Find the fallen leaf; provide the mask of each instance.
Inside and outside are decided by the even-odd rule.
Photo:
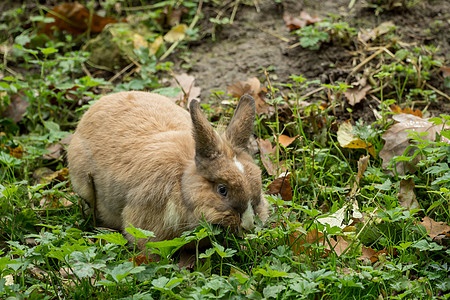
[[[5,279],[4,285],[7,286],[15,285],[14,284],[14,277],[10,274],[6,275],[4,277],[0,277],[0,279]]]
[[[62,154],[64,149],[62,145],[58,143],[53,143],[55,144],[52,144],[48,147],[45,149],[49,152],[43,155],[43,158],[49,160],[57,160],[62,157]]]
[[[358,149],[368,149],[368,151],[371,155],[375,157],[375,151],[373,145],[370,143],[368,144],[353,134],[353,127],[349,121],[346,121],[340,125],[338,130],[337,133],[337,139],[341,147],[345,148]]]
[[[377,257],[375,260],[375,256],[377,251],[373,249],[368,247],[362,246],[361,251],[362,252],[361,256],[357,257],[357,259],[362,260],[370,260],[371,262],[372,263],[377,262],[375,261],[379,259]]]
[[[300,14],[299,18],[290,16],[290,15],[285,14],[284,13],[283,18],[289,31],[305,27],[305,26],[313,24],[322,21],[322,19],[316,16],[312,16],[308,13],[304,11],[301,11]]]
[[[325,248],[335,252],[337,256],[339,256],[343,254],[350,244],[348,241],[346,241],[344,237],[340,236],[336,236],[336,240],[335,240],[331,238],[329,240],[329,244],[327,243]]]
[[[134,49],[140,49],[141,47],[148,48],[149,46],[148,42],[147,42],[143,36],[137,33],[134,33],[133,36],[133,43]]]
[[[445,222],[437,222],[427,216],[426,216],[420,224],[423,225],[426,229],[429,236],[433,239],[439,235],[446,234],[450,233],[450,226]]]
[[[365,99],[367,92],[371,89],[371,85],[367,85],[363,87],[358,87],[348,88],[344,93],[344,95],[349,103],[349,104],[353,106],[358,103],[362,100]]]
[[[107,24],[116,23],[116,19],[109,17],[104,17],[94,14],[91,19],[91,23],[89,26],[90,12],[86,7],[75,1],[72,3],[63,3],[56,6],[49,12],[46,15],[46,17],[52,17],[55,21],[51,23],[45,23],[44,26],[43,32],[48,35],[52,35],[55,29],[67,31],[72,34],[81,34],[85,32],[89,29],[93,33],[98,33],[102,31]]]
[[[288,147],[299,135],[293,136],[295,137],[291,137],[284,135],[280,135],[278,138],[279,145],[280,144],[284,146],[284,147]]]
[[[400,181],[400,184],[398,196],[398,200],[400,205],[407,208],[408,209],[417,209],[421,207],[416,199],[416,196],[414,192],[415,182],[414,184],[413,178],[409,178],[409,179]]]
[[[356,178],[355,178],[357,183],[359,184],[360,181],[363,176],[365,171],[366,171],[368,165],[369,157],[370,156],[361,156],[359,160],[358,161],[358,170]]]
[[[347,206],[345,206],[338,210],[334,213],[325,217],[320,217],[320,215],[317,219],[318,222],[324,225],[328,224],[331,227],[338,227],[342,229],[343,228],[347,226],[347,225],[343,223],[344,219],[345,219],[345,215],[347,208]]]
[[[271,195],[275,195],[280,194],[282,199],[286,201],[291,201],[293,198],[292,191],[290,183],[291,174],[290,173],[286,175],[284,174],[270,183],[267,188],[268,188],[267,194]]]
[[[149,49],[149,54],[151,55],[155,55],[163,43],[163,38],[162,36],[158,36],[154,41],[154,42],[150,44]]]
[[[173,43],[181,40],[184,38],[186,30],[188,29],[188,26],[185,24],[180,24],[172,28],[171,29],[171,30],[164,35],[164,40],[170,43]]]
[[[128,260],[128,261],[133,262],[134,266],[140,266],[142,264],[149,264],[149,263],[148,259],[146,255],[138,255],[133,257],[129,259]]]
[[[53,195],[49,195],[48,197],[44,196],[41,200],[39,204],[41,208],[46,209],[50,208],[54,208],[69,207],[73,205],[73,202],[65,198],[57,198],[57,197]]]
[[[55,180],[57,180],[61,182],[64,181],[68,180],[68,175],[69,173],[67,168],[64,168],[58,171],[54,171],[48,168],[44,167],[36,169],[33,173],[33,177],[36,181],[37,183],[42,184],[47,184]]]
[[[435,125],[431,122],[425,119],[409,114],[400,113],[392,116],[393,119],[398,122],[389,128],[382,136],[382,139],[386,142],[379,154],[383,161],[382,166],[386,170],[391,160],[395,156],[399,156],[403,155],[408,146],[412,145],[407,130],[418,132],[428,132],[427,136],[422,138],[428,138],[434,141],[437,133],[440,133],[443,128],[442,125]],[[415,166],[420,160],[421,158],[418,154],[411,162],[397,162],[395,167],[398,174],[403,176],[408,171],[413,173],[415,170]],[[408,151],[407,155],[413,155],[416,147],[411,147]],[[441,136],[441,140],[446,143],[450,144],[450,140]],[[449,126],[445,126],[444,128],[450,128]]]
[[[445,78],[450,76],[450,67],[446,66],[441,66],[440,69],[442,71],[444,79]]]
[[[185,73],[180,74],[175,76],[170,82],[170,87],[181,87],[182,91],[179,92],[177,96],[173,97],[168,97],[175,102],[179,102],[182,107],[189,107],[190,102],[194,99],[200,97],[201,88],[194,85],[195,81],[195,77]],[[186,100],[185,95],[183,91],[186,93]]]
[[[390,21],[388,21],[382,23],[374,29],[368,30],[361,29],[359,33],[358,32],[358,36],[362,41],[366,42],[370,40],[374,40],[379,37],[389,32],[395,26],[394,22]]]
[[[289,236],[289,244],[295,256],[309,251],[310,245],[315,244],[319,245],[324,245],[325,241],[323,237],[325,235],[316,229],[315,229],[306,233],[299,231],[295,232]]]
[[[258,138],[257,141],[260,151],[261,160],[267,171],[269,175],[276,176],[281,173],[285,171],[284,161],[276,162],[274,161],[276,153],[276,147],[272,146],[271,142],[268,140],[263,140]]]
[[[248,81],[243,81],[237,82],[232,85],[227,87],[228,93],[234,97],[240,98],[245,94],[249,94],[255,99],[256,111],[258,115],[265,114],[269,114],[273,108],[266,102],[265,93],[261,88],[261,84],[258,78],[254,77],[247,80]]]
[[[18,146],[13,148],[12,148],[8,146],[7,147],[9,151],[9,154],[14,157],[20,159],[23,157],[23,149],[21,145]]]
[[[394,104],[390,106],[391,111],[397,114],[402,113],[410,114],[413,115],[417,116],[421,118],[423,117],[421,110],[418,109],[414,110],[410,109],[412,108],[407,107],[403,109],[401,109],[398,105]]]
[[[20,122],[23,118],[23,116],[26,111],[28,106],[29,106],[29,102],[25,100],[22,98],[23,94],[24,93],[20,92],[11,96],[10,101],[10,102],[7,107],[2,113],[3,117],[12,119],[13,122],[16,123]]]

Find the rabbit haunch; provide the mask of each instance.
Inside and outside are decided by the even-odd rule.
[[[103,97],[88,110],[80,121],[68,150],[68,159],[73,189],[93,206],[95,201],[97,218],[106,226],[123,230],[128,224],[154,232],[157,240],[170,239],[181,235],[183,231],[194,229],[202,219],[214,224],[219,224],[236,230],[253,228],[255,214],[264,221],[268,215],[268,205],[261,192],[261,172],[245,149],[252,133],[255,110],[254,99],[246,95],[242,97],[231,121],[225,132],[219,135],[202,114],[198,101],[193,101],[190,106],[190,114],[164,96],[142,92],[122,92]],[[93,177],[93,186],[89,174]]]

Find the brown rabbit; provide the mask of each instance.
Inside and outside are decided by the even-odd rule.
[[[253,228],[255,212],[263,222],[268,216],[268,203],[262,195],[260,170],[245,149],[253,130],[255,103],[252,97],[245,95],[241,98],[230,124],[222,135],[217,134],[201,112],[198,100],[190,103],[190,114],[166,97],[152,93],[132,91],[104,96],[89,109],[81,119],[68,149],[68,162],[73,187],[75,191],[92,205],[96,200],[96,214],[102,225],[122,230],[129,224],[155,233],[157,241],[179,237],[184,231],[196,228],[201,219],[236,230]],[[92,175],[97,197],[93,195],[94,189],[88,174]],[[126,237],[133,242],[131,236]]]

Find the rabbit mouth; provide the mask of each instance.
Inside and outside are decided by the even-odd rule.
[[[250,202],[248,202],[248,206],[246,210],[241,216],[241,220],[240,227],[246,231],[250,231],[254,229],[255,228],[255,224],[254,219],[255,214]]]

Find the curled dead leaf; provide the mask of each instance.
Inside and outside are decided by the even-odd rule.
[[[227,87],[228,93],[234,97],[240,98],[245,94],[249,94],[255,99],[256,111],[258,115],[265,114],[269,114],[273,109],[266,101],[265,94],[261,87],[261,84],[258,78],[254,77],[247,80],[248,81],[243,81],[237,82],[232,85]]]
[[[94,14],[91,19],[89,9],[76,1],[72,3],[63,3],[56,6],[49,12],[45,15],[54,19],[54,22],[44,24],[43,32],[48,35],[52,35],[55,29],[68,32],[72,34],[81,34],[85,32],[89,29],[93,33],[98,33],[102,31],[107,24],[116,23],[116,19],[109,17],[102,17],[96,14]],[[91,24],[89,24],[89,20],[91,20]]]
[[[299,18],[295,17],[285,14],[283,16],[283,21],[284,19],[286,25],[290,32],[291,31],[297,29],[302,28],[308,25],[309,25],[322,21],[322,19],[316,16],[312,16],[308,13],[305,11],[301,11],[300,14]]]
[[[295,137],[290,137],[286,135],[280,135],[278,138],[278,142],[285,147],[288,147],[291,143],[295,141],[295,139],[300,135],[293,136]]]
[[[421,118],[423,117],[422,112],[418,109],[414,110],[408,107],[401,109],[398,105],[394,104],[390,106],[391,111],[398,114],[401,113],[409,114],[414,115]]]
[[[379,156],[383,159],[382,167],[386,170],[393,156],[399,156],[403,155],[408,146],[412,145],[407,131],[424,132],[428,132],[428,135],[424,137],[434,141],[437,133],[440,133],[443,128],[443,125],[435,125],[431,122],[425,119],[409,114],[400,113],[392,116],[393,119],[398,122],[389,128],[382,136],[382,138],[385,142],[383,149],[379,152]],[[406,171],[415,172],[415,166],[420,160],[421,158],[418,154],[411,162],[396,162],[395,168],[398,174],[402,175],[406,173]],[[412,156],[416,149],[414,147],[410,147],[407,154]],[[441,137],[441,141],[450,144],[450,140],[444,137]],[[449,129],[449,126],[444,127]]]
[[[450,226],[445,222],[437,222],[430,218],[430,217],[426,216],[420,224],[424,226],[426,229],[429,236],[433,239],[440,235],[444,235],[450,233]]]
[[[29,106],[29,102],[23,99],[23,94],[24,93],[20,92],[16,94],[11,96],[10,101],[10,102],[7,107],[2,113],[3,117],[12,119],[13,122],[16,123],[20,122],[23,118],[23,116],[26,111],[28,106]]]
[[[286,171],[286,169],[284,165],[284,161],[281,161],[277,163],[275,160],[276,151],[276,147],[272,146],[272,143],[268,140],[257,139],[258,146],[260,150],[260,152],[261,160],[269,175],[275,176],[281,173]]]
[[[349,88],[344,92],[344,96],[345,96],[349,104],[353,106],[358,103],[365,99],[367,92],[371,89],[371,85],[367,85],[363,87],[357,87]]]
[[[175,102],[179,102],[181,107],[188,107],[190,102],[194,99],[200,97],[201,88],[195,86],[195,77],[187,74],[188,73],[184,73],[173,76],[175,77],[170,82],[170,87],[178,87],[182,89],[178,94],[178,95],[174,97],[169,97]],[[186,100],[184,92],[186,93]]]
[[[270,195],[275,195],[280,194],[281,198],[286,201],[291,201],[293,198],[292,191],[290,183],[291,174],[290,173],[286,175],[284,174],[270,183],[268,187],[268,191],[266,193]]]
[[[400,184],[398,196],[398,200],[400,205],[407,208],[408,209],[417,209],[421,207],[416,199],[416,196],[414,192],[415,184],[412,177],[408,179],[400,181]]]

